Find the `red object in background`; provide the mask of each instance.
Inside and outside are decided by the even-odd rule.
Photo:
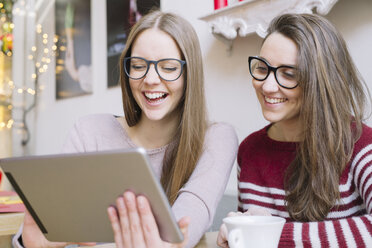
[[[223,7],[226,7],[228,4],[227,0],[214,0],[214,8],[215,10],[219,9]]]
[[[23,203],[19,197],[16,192],[10,191],[0,191],[0,213],[8,213],[23,212],[25,211],[25,207]]]

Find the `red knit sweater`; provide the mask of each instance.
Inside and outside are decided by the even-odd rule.
[[[296,151],[296,143],[275,141],[269,138],[267,134],[268,126],[248,136],[240,145],[238,155],[238,169],[239,211],[245,211],[252,206],[266,208],[273,215],[285,217],[287,221],[283,230],[279,247],[372,247],[372,131],[370,127],[364,126],[361,138],[356,142],[351,160],[341,175],[339,188],[341,195],[341,199],[329,213],[324,221],[316,222],[295,222],[291,220],[285,206],[284,198],[285,194],[283,183],[285,170],[294,158]]]

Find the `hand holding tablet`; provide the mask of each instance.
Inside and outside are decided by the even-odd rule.
[[[0,160],[0,165],[36,222],[49,241],[89,242],[115,242],[110,222],[107,216],[107,207],[115,203],[116,198],[125,191],[129,190],[138,195],[145,195],[149,201],[158,226],[161,238],[167,241],[177,243],[183,240],[182,234],[175,220],[167,199],[159,182],[153,172],[144,149],[140,148],[129,150],[122,150],[88,153],[39,156],[12,158]]]
[[[108,208],[108,214],[113,228],[116,245],[120,248],[122,246],[127,248],[132,247],[178,247],[184,247],[188,240],[187,235],[188,226],[190,221],[188,217],[181,219],[178,223],[184,237],[183,243],[171,244],[163,241],[159,236],[159,232],[147,198],[141,195],[137,196],[133,193],[127,190],[123,195],[118,197],[116,201],[116,207],[112,206]]]

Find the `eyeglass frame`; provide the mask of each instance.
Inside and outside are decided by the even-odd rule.
[[[292,89],[296,88],[299,84],[297,81],[297,84],[293,87],[288,87],[281,84],[277,78],[277,74],[276,73],[279,68],[287,68],[296,69],[296,67],[287,65],[283,65],[276,67],[271,66],[266,60],[257,56],[249,56],[248,59],[248,64],[250,73],[253,78],[259,81],[263,81],[267,79],[271,72],[271,70],[274,74],[275,79],[278,85],[286,89]],[[251,62],[254,58],[255,59],[259,60],[264,63],[268,68],[268,72],[266,76],[262,79],[259,79],[254,76],[251,70]]]
[[[129,79],[138,80],[144,78],[147,74],[150,68],[150,65],[153,64],[156,72],[161,79],[165,81],[170,82],[174,81],[180,78],[183,73],[183,69],[185,64],[186,66],[186,61],[174,58],[166,58],[155,61],[156,60],[148,60],[142,57],[135,56],[131,57],[125,57],[123,63],[125,72]],[[166,60],[175,60],[181,63],[181,71],[179,75],[176,79],[170,80],[164,79],[159,73],[157,67],[158,63]],[[138,78],[134,78],[130,76],[128,70],[127,72],[126,64],[128,60],[132,59],[133,58],[141,59],[145,61],[147,65],[147,67],[146,71],[143,76]]]

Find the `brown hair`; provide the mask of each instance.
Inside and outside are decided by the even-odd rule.
[[[293,40],[298,45],[298,81],[302,91],[302,105],[300,111],[300,121],[304,126],[302,140],[299,144],[296,157],[287,170],[285,182],[287,210],[292,218],[299,221],[316,221],[324,219],[340,197],[339,186],[339,180],[342,172],[351,158],[355,142],[360,137],[362,130],[362,123],[367,101],[370,97],[368,90],[354,65],[342,36],[331,23],[321,16],[309,14],[285,14],[278,17],[271,22],[268,33],[278,32]]]
[[[135,40],[144,30],[154,28],[164,31],[176,41],[186,63],[184,75],[184,95],[179,104],[178,109],[180,114],[179,125],[173,142],[168,147],[163,162],[163,166],[161,178],[161,183],[172,205],[178,196],[178,192],[188,180],[192,173],[203,151],[204,138],[207,126],[205,101],[204,94],[204,80],[202,59],[198,37],[191,24],[179,16],[169,13],[164,13],[160,11],[153,11],[141,18],[139,22],[134,25],[128,37],[125,48],[121,55],[120,62],[120,79],[122,91],[122,97],[125,117],[129,126],[134,126],[139,122],[141,115],[141,111],[132,94],[129,84],[129,80],[124,71],[124,58],[130,56],[132,45]]]

